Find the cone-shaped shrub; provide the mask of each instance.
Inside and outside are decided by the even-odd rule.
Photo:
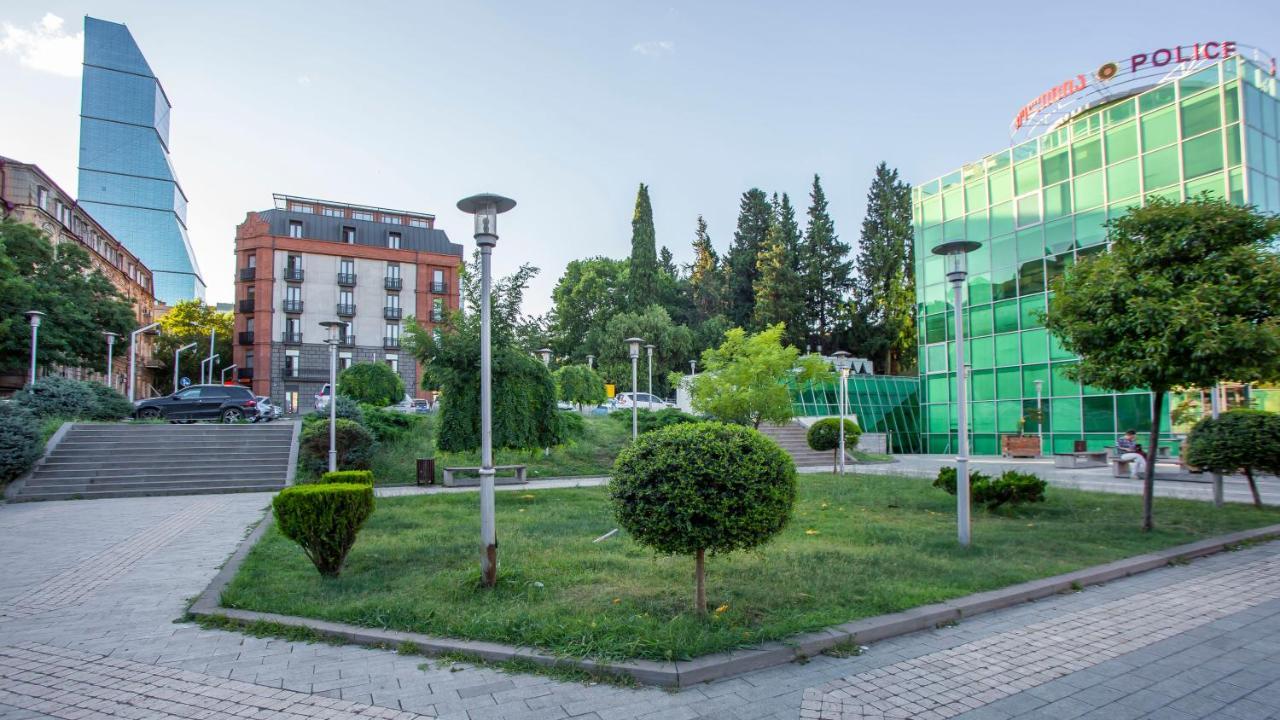
[[[330,578],[338,575],[360,529],[374,509],[374,498],[372,485],[363,483],[328,483],[299,485],[286,488],[273,499],[274,516],[282,534],[299,544],[321,574]]]

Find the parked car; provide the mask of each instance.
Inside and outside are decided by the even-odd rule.
[[[320,391],[315,396],[315,410],[322,411],[327,409],[331,393],[330,385],[326,382]]]
[[[642,392],[633,394],[640,409],[650,409],[656,411],[671,407],[675,407],[674,403],[669,402],[657,396],[647,393]],[[614,398],[614,410],[631,410],[633,393],[618,393]]]
[[[258,401],[249,388],[239,386],[217,385],[192,385],[170,395],[135,402],[134,417],[149,420],[164,419],[175,421],[214,420],[226,423],[255,419],[258,415]]]
[[[278,405],[274,404],[268,396],[257,396],[257,401],[258,415],[252,420],[255,422],[269,422],[282,416],[283,409]]]
[[[413,412],[419,414],[426,414],[432,412],[433,408],[429,400],[423,399],[414,399],[412,409]]]

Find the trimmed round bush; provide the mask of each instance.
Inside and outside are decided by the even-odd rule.
[[[33,384],[28,384],[20,391],[14,394],[12,401],[26,408],[38,418],[61,417],[72,419],[90,419],[96,411],[97,399],[90,383],[57,376],[48,376],[39,379]]]
[[[92,382],[87,384],[95,400],[94,406],[88,419],[100,421],[116,421],[130,417],[133,411],[133,406],[126,397],[112,388],[100,383]]]
[[[373,486],[363,483],[328,483],[321,484],[296,485],[283,489],[273,500],[273,515],[282,534],[300,545],[321,575],[328,577],[338,576],[361,528],[374,509]]]
[[[360,424],[351,420],[339,418],[335,426],[338,469],[368,469],[376,441],[370,432]],[[308,424],[303,430],[299,446],[300,461],[306,470],[317,475],[327,470],[328,466],[329,434],[329,421],[325,419]]]
[[[374,476],[372,471],[368,470],[338,470],[340,471],[326,472],[321,475],[318,482],[325,483],[365,484],[374,485]]]
[[[772,440],[751,428],[714,422],[679,424],[645,433],[618,455],[609,488],[612,507],[619,524],[641,544],[665,554],[695,555],[695,609],[700,615],[706,610],[704,560],[705,552],[720,553],[757,547],[778,534],[789,521],[797,495],[796,472],[792,458]]]
[[[1189,435],[1186,461],[1191,465],[1215,472],[1228,474],[1243,471],[1248,481],[1256,507],[1263,505],[1255,480],[1254,473],[1280,474],[1280,414],[1250,409],[1238,409],[1222,414],[1218,419],[1204,418],[1194,426]]]
[[[386,364],[381,362],[363,362],[354,364],[342,371],[337,378],[337,393],[351,398],[361,403],[382,407],[400,402],[405,394],[404,382],[401,377]]]
[[[806,434],[806,441],[810,448],[816,451],[833,451],[833,472],[835,472],[839,462],[839,438],[840,418],[826,418],[816,422],[810,426]],[[856,447],[862,433],[861,428],[851,419],[844,418],[846,452]]]
[[[33,414],[25,408],[11,403],[0,403],[0,485],[6,484],[26,472],[40,455],[41,447],[37,421]]]

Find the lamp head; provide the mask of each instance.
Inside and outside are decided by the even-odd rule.
[[[640,346],[644,343],[644,339],[637,337],[633,337],[625,340],[628,344],[630,357],[634,359],[638,358]]]
[[[329,336],[326,342],[331,343],[336,343],[338,338],[339,330],[345,327],[345,323],[341,321],[323,321],[318,324],[327,329]]]
[[[474,215],[474,236],[478,244],[491,247],[497,244],[497,215],[508,211],[515,207],[516,202],[509,198],[494,194],[485,193],[471,196],[458,201],[457,208],[464,212]]]
[[[32,310],[24,313],[32,327],[39,327],[43,318],[46,314],[43,312],[36,310]]]
[[[651,343],[644,345],[647,355],[651,357],[656,346]]]
[[[549,348],[543,348],[537,351],[538,355],[540,356],[544,363],[549,364],[553,351]]]
[[[119,334],[109,331],[104,331],[103,334],[107,341],[107,345],[114,345],[114,343]]]
[[[841,350],[832,353],[832,358],[833,364],[837,370],[841,371],[842,374],[848,371],[852,364],[852,354],[846,351]]]
[[[981,247],[981,243],[976,241],[962,240],[954,240],[939,244],[932,249],[933,254],[944,256],[946,265],[946,277],[952,284],[963,283],[967,276],[967,254]]]

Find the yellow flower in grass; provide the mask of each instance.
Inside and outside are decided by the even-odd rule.
[[[726,603],[716,608],[714,612],[718,615],[723,613],[727,611],[730,606]]]
[[[821,531],[811,528],[805,531],[805,534],[810,536],[819,535]]]

